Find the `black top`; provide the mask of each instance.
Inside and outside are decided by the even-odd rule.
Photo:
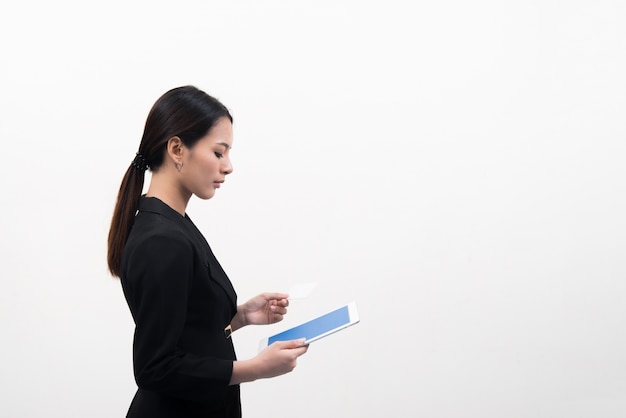
[[[237,310],[237,296],[230,281],[213,254],[207,242],[188,216],[183,216],[158,199],[145,197],[140,199],[138,212],[123,254],[121,266],[121,285],[136,326],[133,349],[134,371],[138,389],[126,417],[175,418],[192,417],[241,417],[239,386],[229,386],[233,362],[236,358],[232,340],[225,337],[224,328],[229,325]]]

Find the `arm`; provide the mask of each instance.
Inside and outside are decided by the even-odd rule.
[[[150,236],[130,250],[128,265],[123,279],[128,291],[127,298],[136,323],[133,351],[135,379],[139,387],[178,398],[202,402],[217,401],[229,384],[232,372],[232,360],[200,356],[181,350],[180,339],[183,334],[187,315],[187,305],[189,297],[189,289],[193,279],[193,247],[184,237],[171,234]]]

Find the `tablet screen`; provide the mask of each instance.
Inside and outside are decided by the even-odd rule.
[[[285,341],[304,338],[309,342],[313,339],[335,330],[343,326],[350,324],[350,318],[348,306],[343,307],[312,320],[268,338],[268,345],[278,341]]]

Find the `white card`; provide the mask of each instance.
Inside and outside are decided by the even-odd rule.
[[[296,299],[300,299],[307,298],[311,294],[313,290],[317,285],[317,283],[300,283],[302,284],[297,284],[292,287],[288,292],[289,295],[288,300]]]

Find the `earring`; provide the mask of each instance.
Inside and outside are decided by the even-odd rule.
[[[182,162],[179,162],[175,163],[175,166],[178,172],[180,172],[182,168],[183,165]]]

